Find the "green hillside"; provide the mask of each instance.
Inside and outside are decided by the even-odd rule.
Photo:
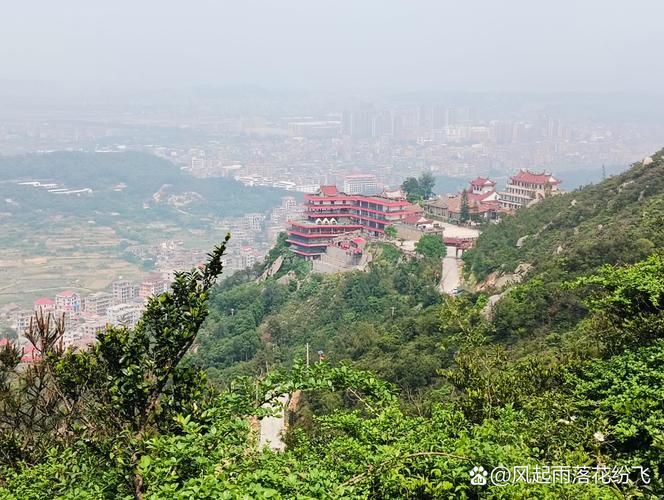
[[[139,222],[164,219],[193,223],[200,217],[240,216],[248,212],[262,212],[278,204],[283,191],[270,188],[249,188],[236,181],[222,178],[196,179],[166,160],[144,153],[103,153],[57,152],[55,153],[7,157],[0,157],[0,212],[22,221],[31,221],[45,213],[105,221],[111,221],[118,217]],[[49,193],[45,188],[21,185],[21,181],[38,181],[42,183],[53,183],[64,189],[75,190],[90,188],[93,192],[68,195]],[[169,201],[169,197],[194,193],[189,203],[179,205]]]
[[[492,316],[496,337],[511,343],[566,331],[586,316],[588,311],[584,303],[585,292],[572,290],[562,285],[579,276],[596,272],[603,264],[620,265],[635,263],[664,248],[664,155],[662,150],[651,157],[652,164],[637,163],[629,171],[599,183],[562,195],[550,198],[487,229],[478,240],[476,247],[464,255],[465,271],[470,282],[486,280],[492,272],[494,277],[513,272],[521,263],[531,266],[524,283],[510,288],[494,309]],[[523,348],[532,349],[533,345],[526,343]],[[522,246],[518,249],[517,242],[521,239]]]
[[[649,165],[638,164],[620,176],[540,203],[486,230],[465,260],[468,278],[483,288],[456,298],[438,295],[439,259],[405,256],[389,244],[373,245],[374,259],[367,271],[330,275],[311,275],[305,263],[288,252],[283,237],[265,262],[212,286],[220,270],[222,247],[212,253],[207,267],[179,277],[173,292],[153,299],[142,322],[133,330],[112,329],[99,336],[99,346],[89,352],[61,353],[53,342],[35,376],[14,370],[17,353],[6,347],[0,351],[0,496],[7,498],[498,498],[661,498],[664,493],[664,245],[661,233],[664,159],[660,151]],[[290,412],[284,453],[259,449],[251,418],[270,414],[269,405],[280,394],[299,394],[299,402]],[[521,282],[498,289],[490,286],[499,275],[514,271],[521,262],[532,266]],[[256,281],[267,265],[281,255],[285,262],[276,276]],[[488,484],[470,480],[484,469]],[[551,468],[566,470],[570,476],[554,476]],[[310,350],[311,366],[305,364],[307,344]]]
[[[284,275],[291,263],[299,267],[300,278],[287,284],[270,280],[265,283],[250,282],[228,287],[223,284],[211,300],[211,315],[200,338],[199,361],[203,363],[214,380],[227,384],[237,374],[252,375],[264,372],[266,367],[291,366],[296,359],[304,359],[307,342],[313,359],[321,349],[329,361],[335,363],[351,359],[357,367],[373,370],[389,380],[408,388],[428,386],[436,377],[435,372],[447,355],[438,348],[443,335],[436,329],[436,316],[441,299],[436,288],[439,278],[440,262],[429,259],[406,259],[394,246],[380,245],[371,249],[377,256],[368,272],[357,271],[338,275],[304,274],[303,262],[291,256],[279,274]],[[290,253],[285,245],[282,249],[285,256]]]
[[[630,170],[601,182],[547,200],[504,220],[498,225],[489,227],[483,234],[475,248],[465,254],[466,271],[481,280],[492,272],[511,272],[522,262],[533,264],[535,272],[554,271],[569,274],[586,273],[605,263],[633,263],[648,255],[655,248],[663,248],[664,242],[664,151],[654,154],[650,164],[637,163]],[[524,236],[522,248],[517,248],[517,241]]]

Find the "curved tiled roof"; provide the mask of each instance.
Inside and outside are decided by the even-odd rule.
[[[496,183],[490,179],[481,177],[478,177],[469,182],[473,186],[483,187],[486,186],[494,186]]]
[[[531,172],[527,170],[522,170],[516,175],[511,177],[511,180],[517,182],[521,182],[537,184],[558,184],[561,182],[550,174],[543,172],[538,174]]]
[[[338,194],[337,186],[333,185],[322,185],[320,188],[321,193],[326,196],[334,196]]]

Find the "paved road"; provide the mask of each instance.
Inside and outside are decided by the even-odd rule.
[[[447,246],[447,256],[443,258],[442,269],[442,276],[440,284],[440,292],[449,294],[460,285],[460,259],[455,258],[455,247]]]
[[[447,256],[443,259],[442,270],[442,276],[440,284],[440,292],[449,294],[461,284],[460,268],[461,260],[455,257],[455,247],[447,246]],[[447,223],[442,223],[445,237],[459,237],[464,238],[468,237],[475,238],[479,236],[480,231],[476,229]]]
[[[277,399],[281,406],[279,409],[281,416],[268,417],[264,417],[260,422],[259,448],[261,449],[266,446],[275,451],[284,451],[285,447],[282,436],[286,426],[285,415],[285,408],[289,398],[285,395],[283,395]]]
[[[456,249],[451,246],[447,246],[447,256],[443,259],[442,268],[442,276],[439,286],[440,292],[449,294],[460,285],[460,267],[461,261],[455,257]],[[478,229],[447,223],[441,223],[444,229],[444,237],[475,238],[479,236],[480,232]],[[400,244],[401,248],[406,251],[414,251],[416,241],[407,240]]]

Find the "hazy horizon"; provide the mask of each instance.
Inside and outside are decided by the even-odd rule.
[[[659,64],[664,38],[661,21],[664,17],[664,3],[652,1],[623,2],[591,0],[582,3],[565,1],[547,4],[517,0],[502,2],[477,1],[464,3],[422,1],[404,2],[370,0],[363,2],[290,0],[276,4],[252,0],[240,3],[201,1],[189,4],[149,0],[139,3],[121,0],[103,5],[76,0],[13,4],[5,7],[0,23],[0,61],[4,86],[33,86],[58,91],[119,92],[225,86],[257,86],[276,91],[358,92],[384,94],[418,91],[520,92],[660,93],[664,70]]]

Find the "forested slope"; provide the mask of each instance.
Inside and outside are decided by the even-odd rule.
[[[465,272],[471,282],[485,280],[490,273],[495,277],[515,270],[520,263],[531,266],[524,283],[509,288],[492,312],[496,336],[503,341],[510,342],[566,331],[587,315],[583,292],[571,290],[562,284],[579,276],[596,272],[603,264],[622,265],[637,262],[664,247],[664,152],[660,151],[645,162],[640,162],[624,173],[601,182],[566,194],[549,198],[490,227],[481,235],[475,248],[464,255]],[[516,247],[520,238],[522,246]]]
[[[222,285],[211,300],[211,314],[200,338],[197,361],[204,363],[213,379],[226,384],[236,374],[261,374],[269,367],[290,366],[297,359],[303,360],[308,342],[311,359],[318,359],[317,351],[323,351],[329,362],[352,361],[360,368],[371,369],[389,380],[408,388],[425,386],[435,378],[435,371],[446,355],[437,347],[442,338],[435,328],[437,307],[441,299],[436,289],[440,274],[440,261],[428,259],[408,259],[391,245],[378,245],[370,250],[377,255],[369,270],[333,275],[307,274],[308,266],[283,247],[287,260],[280,274],[284,276],[291,263],[299,267],[299,277],[283,284],[271,279],[266,282]]]
[[[275,276],[256,282],[266,263],[212,286],[221,269],[222,246],[214,251],[206,267],[179,277],[173,292],[152,299],[144,320],[133,330],[114,328],[99,335],[99,345],[89,352],[71,353],[58,350],[57,335],[46,337],[44,361],[25,373],[15,368],[20,353],[5,345],[0,351],[0,496],[7,498],[513,498],[662,498],[664,492],[664,255],[662,237],[662,152],[648,165],[639,164],[624,175],[542,203],[488,229],[467,259],[467,271],[481,278],[497,270],[511,271],[522,261],[534,266],[521,283],[510,287],[487,315],[488,291],[444,298],[436,292],[441,261],[432,257],[408,258],[389,245],[377,245],[369,271],[324,276],[307,273],[306,265],[288,253],[283,237],[268,259],[284,256],[283,268]],[[301,393],[299,405],[292,409],[285,453],[259,450],[250,417],[263,417],[277,394]],[[480,466],[486,473],[487,484],[470,481]],[[304,364],[307,342],[313,358],[310,367]],[[528,244],[517,250],[516,240],[527,234]],[[325,350],[326,360],[319,363],[315,351]]]
[[[481,280],[492,272],[512,272],[522,262],[532,264],[537,272],[549,271],[569,275],[591,271],[604,263],[631,263],[640,260],[654,249],[664,247],[664,149],[650,157],[650,161],[636,163],[631,169],[597,184],[584,187],[566,194],[549,198],[526,210],[519,211],[516,215],[504,218],[500,224],[491,226],[484,231],[475,248],[465,254],[466,272]],[[522,247],[517,249],[517,243],[523,236]]]

